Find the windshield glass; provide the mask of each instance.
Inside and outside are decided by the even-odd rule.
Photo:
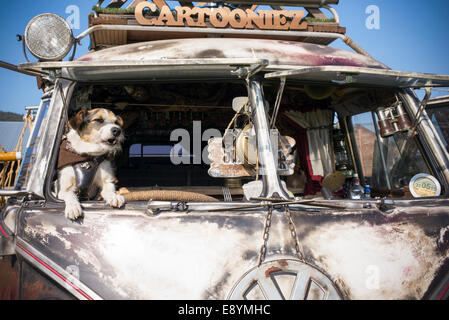
[[[449,101],[435,104],[430,104],[426,109],[428,115],[431,120],[445,147],[449,153]]]
[[[288,82],[284,88],[276,81],[265,81],[261,87],[259,112],[266,112],[266,124],[262,124],[254,114],[253,100],[244,81],[176,81],[167,82],[92,84],[79,84],[70,101],[64,137],[69,140],[72,131],[84,136],[81,140],[117,147],[117,140],[112,136],[95,138],[97,133],[110,129],[108,125],[118,126],[123,136],[120,141],[121,153],[114,153],[113,163],[116,190],[122,194],[134,194],[128,198],[137,201],[150,200],[185,200],[184,192],[196,193],[189,201],[247,201],[262,196],[267,179],[262,179],[265,169],[261,164],[261,154],[269,160],[273,157],[272,175],[281,190],[286,190],[287,198],[368,199],[379,197],[412,197],[407,187],[416,174],[432,174],[417,138],[409,134],[410,120],[397,101],[394,90],[386,89],[327,87]],[[270,148],[260,148],[260,136],[271,141]],[[102,199],[86,194],[82,200]],[[260,130],[268,130],[269,134],[264,136]],[[434,119],[443,118],[438,113]]]
[[[409,184],[413,177],[418,174],[431,174],[423,155],[418,141],[415,135],[410,135],[408,131],[400,131],[385,137],[381,137],[378,122],[378,118],[376,112],[369,112],[356,115],[351,118],[358,156],[362,170],[363,178],[364,182],[371,186],[372,194],[381,196],[392,195],[396,197],[412,198],[409,188]]]
[[[69,124],[65,127],[66,132],[76,131],[83,141],[94,144],[112,141],[116,144],[113,136],[98,140],[96,136],[108,135],[108,126],[118,126],[123,135],[120,145],[121,152],[116,154],[112,161],[115,167],[116,189],[121,193],[146,193],[148,197],[158,191],[167,190],[174,192],[192,192],[201,194],[217,200],[223,199],[226,193],[226,199],[243,200],[242,184],[255,179],[251,174],[236,176],[222,174],[217,176],[211,175],[211,162],[209,154],[209,139],[221,137],[236,113],[232,108],[232,102],[235,97],[248,95],[245,83],[240,81],[228,82],[206,82],[136,83],[102,85],[78,85],[72,98],[68,112]],[[81,126],[76,126],[80,113],[85,115],[81,121]],[[167,193],[170,197],[165,200],[170,200],[175,193]],[[70,134],[66,139],[73,143]],[[115,123],[109,124],[109,119],[113,119]],[[84,200],[93,198],[89,194]],[[140,196],[135,200],[144,200]]]

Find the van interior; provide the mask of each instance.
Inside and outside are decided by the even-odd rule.
[[[423,146],[417,136],[410,134],[411,118],[405,111],[400,95],[391,89],[316,85],[287,81],[276,116],[275,127],[281,136],[294,138],[295,143],[291,152],[294,165],[290,174],[281,176],[291,194],[300,197],[310,198],[323,197],[323,189],[334,199],[344,199],[348,197],[348,189],[355,173],[359,176],[362,186],[369,185],[372,197],[412,198],[408,186],[411,178],[418,173],[431,173],[432,169],[423,154]],[[117,190],[121,191],[154,190],[189,191],[209,196],[221,201],[246,201],[243,189],[246,183],[260,179],[258,173],[239,177],[211,176],[209,172],[210,167],[207,158],[209,136],[203,134],[211,129],[224,134],[227,128],[242,129],[251,122],[250,116],[237,116],[232,104],[235,98],[249,96],[244,81],[181,82],[172,82],[77,84],[70,103],[68,117],[73,117],[80,109],[107,108],[123,118],[125,137],[122,154],[116,159]],[[279,91],[279,80],[265,81],[263,89],[270,121]],[[201,157],[195,151],[194,143],[201,144]],[[183,163],[174,163],[173,159],[182,155]],[[392,121],[398,115],[404,118],[404,122]],[[243,163],[246,168],[255,164]],[[190,140],[181,142],[186,137]]]

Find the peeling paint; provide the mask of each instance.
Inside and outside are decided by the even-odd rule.
[[[82,57],[77,61],[140,61],[158,59],[185,59],[208,58],[247,58],[268,59],[272,66],[278,65],[305,66],[340,65],[377,68],[388,68],[383,64],[366,56],[344,50],[321,45],[276,40],[254,39],[236,39],[228,38],[219,40],[205,38],[203,39],[185,39],[152,41],[146,44],[139,43],[113,47],[95,52],[90,52]]]
[[[446,251],[449,247],[449,226],[446,227],[441,229],[439,235],[437,242],[438,248],[443,251]]]
[[[209,213],[201,212],[166,212],[154,217],[149,217],[137,210],[91,210],[86,208],[85,217],[82,224],[75,224],[68,221],[63,214],[31,212],[26,215],[22,236],[62,266],[75,265],[79,267],[81,281],[107,299],[225,299],[242,276],[257,265],[262,242],[266,211]],[[291,211],[305,260],[308,264],[315,266],[333,280],[346,299],[416,299],[421,298],[446,262],[449,254],[441,251],[438,242],[445,239],[448,217],[444,212],[421,215],[398,213],[394,215],[385,215],[377,211],[348,211],[340,213],[326,210],[318,213]],[[280,268],[291,259],[297,260],[295,245],[290,233],[287,219],[283,211],[273,210],[272,219],[264,262],[278,260]],[[70,249],[65,249],[67,243],[71,243]],[[268,270],[268,276],[275,270]]]
[[[281,269],[277,267],[272,266],[272,267],[266,270],[265,273],[265,277],[267,277],[267,278],[271,276],[271,273],[278,272],[282,270],[283,269]]]
[[[279,260],[279,264],[284,267],[288,265],[288,261],[284,259],[280,259],[282,260]]]
[[[132,221],[128,225],[114,226],[109,226],[100,241],[102,247],[101,251],[104,259],[115,268],[115,276],[110,280],[118,285],[127,283],[126,292],[133,297],[144,297],[151,299],[201,299],[205,288],[220,281],[222,275],[232,268],[234,256],[232,252],[238,251],[238,247],[248,242],[247,236],[237,230],[222,229],[215,223],[182,223],[171,220],[167,220],[154,226],[151,222],[141,232],[131,235],[127,232],[127,239],[117,238],[117,234],[134,227]],[[148,243],[151,247],[151,251],[148,250]],[[150,266],[147,260],[151,261]]]
[[[303,240],[304,246],[309,248],[318,265],[340,282],[345,284],[346,289],[350,290],[350,298],[361,299],[396,299],[421,298],[433,279],[438,268],[447,256],[439,256],[435,250],[435,243],[433,239],[425,235],[421,228],[409,223],[396,223],[389,225],[377,225],[350,223],[343,224],[337,223],[327,223],[313,231]],[[378,287],[369,285],[373,277],[378,277]]]
[[[73,234],[77,234],[81,233],[80,231],[73,228],[71,228],[65,227],[67,228],[62,228],[62,229],[65,233],[69,235]]]

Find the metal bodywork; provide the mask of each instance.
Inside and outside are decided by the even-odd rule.
[[[275,40],[220,39],[220,42],[212,38],[200,39],[163,40],[144,43],[139,43],[115,47],[87,54],[73,62],[57,62],[25,63],[20,65],[21,70],[38,70],[67,69],[66,76],[73,79],[96,81],[94,80],[114,79],[120,75],[120,71],[126,69],[126,79],[130,79],[134,66],[140,68],[153,65],[170,64],[179,66],[185,65],[189,61],[199,61],[195,64],[202,65],[211,64],[214,60],[218,61],[228,59],[243,63],[267,60],[270,64],[268,70],[276,71],[289,70],[295,67],[337,65],[383,69],[388,69],[385,65],[369,57],[343,50],[319,45]],[[160,69],[159,77],[164,76]]]
[[[130,203],[125,210],[106,210],[95,205],[87,205],[86,214],[82,224],[71,223],[63,216],[63,206],[29,206],[20,214],[17,232],[17,251],[23,258],[49,277],[63,285],[78,298],[131,299],[226,299],[243,275],[257,265],[258,252],[262,239],[266,210],[253,211],[209,213],[201,210],[188,212],[164,212],[157,216],[148,216],[143,205]],[[356,209],[343,212],[303,210],[291,212],[306,261],[326,273],[339,289],[344,299],[407,299],[436,298],[437,286],[447,277],[449,238],[449,216],[446,208],[449,202],[445,200],[431,205],[404,204],[389,212],[383,212],[377,209]],[[267,261],[289,259],[295,259],[294,245],[291,239],[286,218],[282,211],[275,211],[273,218],[267,252]],[[72,266],[77,267],[79,279],[71,279],[69,271]],[[80,293],[73,286],[61,281],[61,275],[85,294]],[[50,260],[44,262],[50,269],[38,261],[44,257]]]
[[[60,129],[64,122],[73,81],[134,80],[142,65],[173,80],[182,77],[199,66],[193,61],[205,59],[235,59],[208,65],[208,72],[195,74],[200,79],[214,76],[240,80],[263,69],[272,72],[290,70],[298,67],[337,65],[387,70],[384,65],[368,57],[328,47],[279,41],[230,39],[186,39],[161,41],[117,47],[89,54],[75,62],[22,64],[23,70],[52,72],[65,78],[56,81],[53,97],[37,150],[35,164],[28,183],[21,192],[30,196],[19,201],[10,200],[10,207],[2,213],[2,221],[8,236],[1,238],[2,243],[13,243],[17,255],[21,272],[29,274],[36,271],[41,278],[19,279],[4,286],[2,296],[15,290],[14,298],[147,299],[225,299],[238,296],[239,283],[251,283],[246,276],[252,276],[263,240],[267,209],[235,210],[239,206],[249,203],[185,203],[181,206],[170,205],[156,216],[147,202],[130,202],[122,209],[112,209],[99,202],[83,202],[85,216],[81,223],[72,222],[64,217],[64,204],[48,196],[53,172],[55,146],[62,133]],[[337,201],[331,203],[345,205],[347,209],[329,209],[300,205],[289,206],[308,273],[319,272],[316,281],[325,285],[329,279],[335,288],[331,297],[349,299],[447,299],[449,280],[449,201],[446,196],[438,199],[405,200]],[[294,243],[284,209],[274,207],[264,268],[258,275],[272,279],[284,267],[298,264]],[[258,143],[268,143],[258,155],[265,160],[269,174],[265,178],[264,196],[277,196],[289,198],[273,169],[271,145],[265,131],[268,125],[257,78],[248,78],[248,88],[257,124]],[[448,157],[429,120],[424,117],[418,128],[441,174],[439,178],[447,184]],[[171,59],[195,60],[163,72],[155,61],[165,60],[169,66]],[[417,112],[419,101],[409,92],[403,91],[411,112]],[[58,289],[47,289],[49,280]],[[0,266],[6,268],[7,260],[0,260]],[[297,297],[284,292],[282,297]],[[217,208],[230,209],[214,213]],[[141,80],[152,80],[148,75]],[[3,255],[12,253],[5,250]]]

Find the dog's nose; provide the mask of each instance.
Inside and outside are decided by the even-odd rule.
[[[116,127],[115,127],[111,129],[112,133],[114,136],[114,137],[118,137],[121,133],[122,132],[120,128]]]

